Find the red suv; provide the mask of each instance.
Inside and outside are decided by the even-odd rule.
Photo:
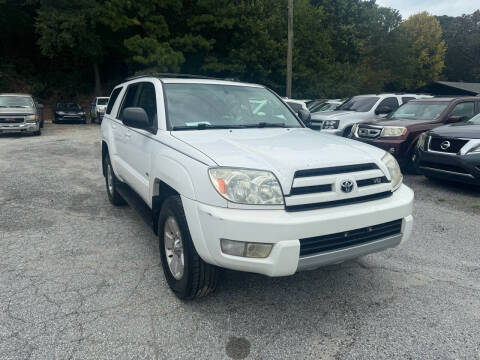
[[[386,119],[379,121],[374,121],[358,124],[354,126],[349,137],[379,147],[387,151],[396,157],[401,166],[407,167],[408,170],[415,171],[414,164],[416,144],[420,135],[424,132],[445,124],[458,122],[468,120],[480,112],[480,97],[463,97],[453,98],[436,98],[412,100],[400,107],[389,115]]]

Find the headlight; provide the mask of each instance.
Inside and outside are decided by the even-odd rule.
[[[380,137],[397,137],[405,135],[407,132],[407,128],[403,127],[385,126],[382,130]]]
[[[27,115],[24,119],[24,121],[28,123],[32,123],[36,122],[36,115]]]
[[[56,114],[61,115],[65,115],[65,112],[61,111],[57,111]]]
[[[417,148],[424,150],[425,150],[425,146],[428,138],[428,136],[427,132],[425,132],[420,135],[416,145],[417,145]]]
[[[280,205],[284,204],[282,191],[277,179],[270,171],[251,170],[232,168],[210,168],[208,172],[212,183],[220,195],[231,202],[243,204],[256,205]]]
[[[467,154],[476,154],[480,153],[480,145],[478,146],[477,146],[468,151]]]
[[[326,120],[323,122],[322,129],[337,129],[339,125],[339,120]]]
[[[391,179],[392,185],[392,191],[394,191],[400,186],[402,182],[403,176],[397,161],[396,160],[390,153],[386,153],[382,159],[382,161],[385,165],[389,171]]]

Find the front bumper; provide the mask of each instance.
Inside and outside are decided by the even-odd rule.
[[[55,115],[56,119],[56,121],[65,122],[85,122],[86,120],[86,115],[57,115],[59,114]]]
[[[321,266],[340,262],[395,246],[410,237],[413,221],[412,217],[413,191],[403,184],[392,196],[384,199],[338,207],[298,212],[287,212],[283,210],[253,210],[222,208],[207,205],[182,197],[183,204],[191,235],[198,253],[207,262],[218,266],[235,270],[258,273],[270,276],[282,276],[291,275],[298,271],[317,268]],[[360,245],[300,257],[300,239],[344,232],[385,223],[402,219],[401,233],[397,236],[382,238]],[[231,256],[221,252],[220,242],[222,238],[232,240],[274,244],[269,257],[262,259]]]
[[[34,132],[39,131],[40,126],[39,123],[26,123],[6,124],[2,124],[4,123],[0,124],[0,133],[21,132]]]
[[[410,159],[407,158],[407,143],[405,139],[393,139],[383,138],[371,139],[361,138],[355,135],[352,139],[360,141],[370,145],[372,145],[382,149],[388,152],[394,156],[401,165],[405,165],[403,164]]]
[[[418,163],[419,170],[424,174],[430,176],[444,179],[472,184],[480,185],[480,153],[476,154],[459,155],[455,154],[428,152],[419,149],[418,154],[419,158]]]

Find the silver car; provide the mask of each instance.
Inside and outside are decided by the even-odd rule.
[[[43,124],[43,105],[37,103],[31,95],[23,94],[0,94],[0,134],[12,132],[22,132],[31,133],[35,135],[40,135]]]

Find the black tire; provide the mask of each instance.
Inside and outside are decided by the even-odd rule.
[[[160,253],[162,265],[165,276],[170,288],[179,299],[190,300],[208,295],[215,290],[218,282],[219,274],[219,268],[204,262],[197,253],[191,238],[181,200],[180,196],[171,196],[165,200],[158,218],[158,228]],[[174,218],[179,229],[183,252],[184,267],[183,268],[183,274],[180,279],[175,278],[168,264],[165,246],[165,231],[166,223],[170,216]]]
[[[345,128],[342,136],[348,138],[351,132],[353,126],[348,126],[350,127]]]
[[[34,132],[33,133],[34,136],[40,136],[41,134],[41,129],[39,126],[39,130]]]
[[[104,163],[105,169],[105,179],[107,194],[110,201],[114,206],[119,206],[124,205],[127,203],[118,192],[117,188],[120,182],[116,177],[114,172],[108,155],[106,155]]]
[[[409,174],[416,175],[420,175],[421,173],[419,169],[419,159],[418,154],[416,148],[416,144],[415,144],[413,149],[408,157],[406,165],[406,169]]]

